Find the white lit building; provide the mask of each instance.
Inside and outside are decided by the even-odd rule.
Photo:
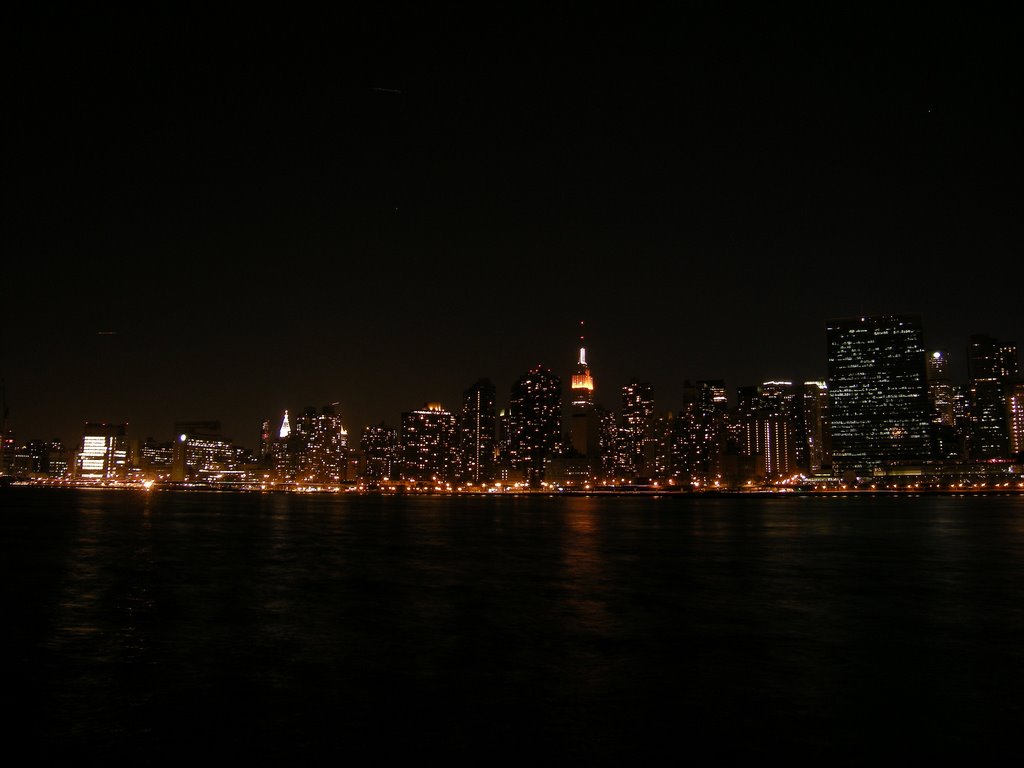
[[[126,424],[87,423],[84,430],[81,447],[77,454],[75,464],[75,477],[79,480],[98,482],[125,479],[128,462],[128,446],[126,436]]]

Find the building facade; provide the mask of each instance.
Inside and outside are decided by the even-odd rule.
[[[971,335],[968,351],[969,389],[969,421],[968,448],[970,457],[976,459],[1004,458],[1010,455],[1010,424],[1007,418],[1006,403],[1009,384],[1019,373],[1018,352],[1015,344],[1002,343],[990,336],[982,334]]]
[[[635,377],[622,388],[622,403],[619,454],[619,473],[626,477],[652,476],[656,474],[656,452],[654,387],[652,383],[638,381]]]
[[[912,315],[886,315],[832,320],[827,323],[828,369],[833,460],[836,471],[851,477],[863,477],[887,462],[925,459],[930,455],[929,422],[923,332],[920,318]]]
[[[400,476],[405,480],[442,482],[452,479],[456,466],[456,417],[437,403],[427,403],[423,409],[402,413],[400,432],[400,455],[401,459]]]
[[[1006,416],[1009,428],[1010,453],[1019,460],[1024,458],[1024,382],[1018,379],[1009,383],[1007,387],[1008,391],[1006,402],[1007,412]]]
[[[334,485],[356,479],[354,473],[350,476],[348,464],[349,456],[348,433],[335,409],[336,404],[324,405],[319,413],[312,407],[307,407],[300,418],[296,420],[295,428],[290,437],[294,444],[294,454],[297,467],[296,481],[316,485]]]
[[[932,458],[939,460],[962,458],[964,451],[964,437],[957,428],[956,409],[957,388],[952,381],[949,370],[949,360],[946,351],[936,350],[926,354],[926,372],[927,376],[931,450]]]
[[[171,481],[180,483],[227,484],[240,481],[242,474],[238,452],[230,439],[221,434],[219,421],[202,421],[198,422],[176,422],[174,426],[177,439],[173,441],[170,475]]]
[[[75,479],[98,482],[115,481],[123,481],[126,477],[128,466],[127,424],[86,423],[83,432],[82,443],[75,462]]]
[[[806,432],[807,456],[807,470],[810,475],[830,474],[832,466],[831,431],[829,409],[829,393],[825,381],[808,381],[803,383],[803,399],[804,421]]]
[[[362,466],[359,474],[363,479],[372,482],[386,481],[396,477],[396,468],[398,461],[398,453],[399,443],[397,430],[387,426],[382,422],[374,426],[366,426],[363,430],[360,442],[360,451],[362,455]]]
[[[559,451],[562,433],[561,404],[561,381],[551,370],[537,365],[518,379],[511,389],[508,413],[508,438],[509,452],[512,468],[523,471],[526,481],[533,486],[539,485],[544,479],[547,462]]]
[[[494,384],[487,378],[480,380],[464,391],[458,423],[458,476],[462,481],[476,483],[487,482],[495,479],[497,422],[496,407],[496,390]]]

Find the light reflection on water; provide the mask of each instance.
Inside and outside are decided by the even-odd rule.
[[[660,759],[683,743],[715,746],[721,756],[748,757],[772,749],[856,763],[885,747],[902,753],[946,755],[993,748],[1023,719],[1018,693],[1024,677],[1020,648],[1024,646],[1024,508],[1018,498],[821,499],[441,498],[318,497],[273,495],[84,493],[32,490],[10,494],[2,530],[15,622],[12,651],[25,660],[15,693],[26,701],[24,731],[48,759],[59,760],[86,750],[114,761],[132,752],[161,763],[202,739],[217,754],[260,762],[284,759],[297,749],[311,756],[339,757],[347,746],[373,747],[389,759],[441,754],[467,762],[478,756],[522,761],[540,750],[559,758],[619,762],[629,757]]]

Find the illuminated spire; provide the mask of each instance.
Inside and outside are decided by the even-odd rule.
[[[579,358],[576,372],[572,377],[573,406],[589,405],[592,401],[592,395],[594,384],[586,359],[585,339],[583,334],[584,322],[580,321],[580,339]]]
[[[291,429],[289,419],[288,412],[289,411],[285,410],[283,419],[281,427],[279,432],[279,436],[281,439],[285,439],[289,437],[291,432]]]

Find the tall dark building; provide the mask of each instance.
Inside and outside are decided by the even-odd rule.
[[[620,470],[623,475],[631,477],[655,475],[656,441],[654,431],[654,384],[639,381],[635,378],[622,388],[622,402],[620,438]]]
[[[926,363],[930,424],[930,435],[932,455],[936,460],[960,458],[962,443],[956,427],[955,409],[956,389],[951,380],[948,367],[948,357],[944,351],[931,351],[926,356]]]
[[[523,470],[530,485],[537,485],[544,479],[546,461],[559,449],[561,437],[561,381],[553,372],[542,366],[537,366],[525,374],[512,386],[508,410],[509,450],[513,467]]]
[[[701,380],[696,382],[696,390],[698,413],[698,457],[696,476],[702,485],[714,484],[723,478],[723,456],[725,451],[728,420],[728,400],[726,386],[724,380]]]
[[[48,463],[47,472],[50,477],[63,477],[68,475],[73,465],[73,461],[70,453],[58,439],[52,439],[48,445]]]
[[[953,427],[954,423],[954,401],[955,389],[951,380],[948,367],[948,355],[942,351],[932,351],[926,356],[929,405],[932,411],[931,418],[933,422]]]
[[[10,474],[13,465],[14,457],[14,453],[16,448],[15,435],[12,430],[4,429],[0,431],[0,474]]]
[[[792,474],[797,471],[807,473],[809,469],[808,444],[804,407],[804,384],[785,381],[769,381],[761,384],[759,390],[763,406],[780,417],[785,426],[784,432],[789,433],[785,450],[792,452],[787,456],[782,452],[776,452],[776,457],[782,469],[779,474]]]
[[[976,334],[971,336],[968,351],[969,391],[969,455],[976,459],[1002,458],[1010,455],[1010,425],[1007,418],[1007,404],[1008,384],[1019,372],[1017,345],[1001,343],[989,335]]]
[[[1009,428],[1010,448],[1010,454],[1021,459],[1024,455],[1024,380],[1017,379],[1007,386],[1008,391],[1006,399],[1007,409],[1007,419]]]
[[[481,379],[463,393],[462,407],[459,418],[459,477],[464,481],[476,483],[493,480],[495,475],[496,443],[496,392],[494,384],[488,379]]]
[[[686,487],[699,481],[698,468],[700,463],[702,443],[701,413],[698,398],[697,389],[690,381],[686,381],[683,388],[683,403],[674,420],[671,449],[671,475]]]
[[[830,320],[827,325],[828,363],[828,387],[830,399],[834,469],[844,474],[867,475],[876,467],[890,461],[921,460],[930,456],[929,421],[923,336],[920,317],[908,315],[887,315],[883,316]]]
[[[741,387],[738,391],[738,405],[735,420],[735,437],[739,456],[753,460],[752,472],[739,472],[736,480],[754,479],[772,481],[792,476],[801,468],[798,445],[802,445],[804,458],[807,452],[804,419],[802,390],[791,382],[771,381],[756,387]]]
[[[429,403],[422,409],[402,414],[400,438],[401,476],[406,479],[421,481],[442,481],[450,479],[454,473],[456,460],[456,420],[454,415],[446,410],[438,403]]]
[[[672,461],[672,475],[681,485],[699,488],[722,480],[723,457],[727,441],[728,411],[728,399],[724,380],[704,380],[693,383],[687,379],[683,387],[683,403],[674,420],[671,451]]]
[[[271,456],[274,439],[270,419],[264,419],[261,424],[258,449],[257,454],[258,459],[263,460]]]
[[[352,479],[348,475],[348,434],[332,405],[324,405],[319,415],[313,407],[306,408],[301,418],[296,421],[296,428],[292,436],[296,451],[298,471],[296,478],[302,482],[317,484],[333,484]]]
[[[616,412],[608,411],[598,404],[595,408],[595,417],[598,436],[598,461],[595,465],[595,469],[603,478],[613,478],[616,474],[616,451],[618,431]]]
[[[676,418],[674,412],[668,411],[654,418],[654,437],[655,451],[652,476],[659,478],[668,478],[674,476],[674,466],[673,443],[676,430]]]
[[[361,475],[364,479],[371,481],[387,480],[395,477],[395,467],[398,457],[398,431],[381,423],[375,426],[366,426],[363,430],[360,443],[360,449],[363,459]]]
[[[509,424],[509,414],[507,408],[499,409],[496,421],[496,448],[499,464],[504,467],[510,467],[512,463],[511,458],[511,442]]]
[[[830,472],[832,464],[831,429],[829,407],[829,395],[827,385],[822,381],[808,381],[803,384],[803,405],[807,452],[807,470],[810,475],[817,475]]]

